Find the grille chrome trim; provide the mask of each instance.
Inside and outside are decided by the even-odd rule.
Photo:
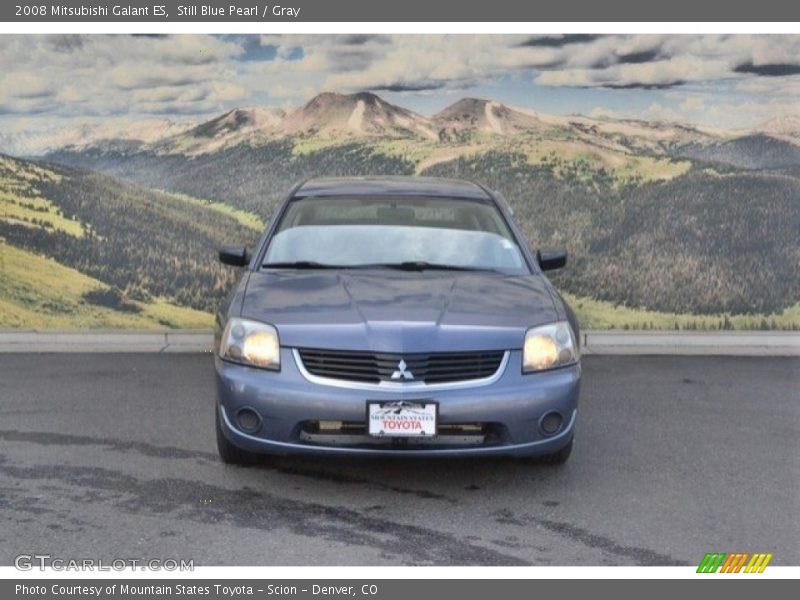
[[[486,386],[496,382],[502,377],[509,362],[510,354],[509,350],[503,351],[503,355],[497,370],[491,375],[487,377],[465,380],[427,384],[422,381],[409,381],[405,382],[391,381],[381,381],[377,383],[355,381],[326,377],[312,374],[306,368],[297,348],[292,348],[292,352],[297,368],[306,380],[313,383],[341,388],[391,392],[406,391],[411,391],[415,392],[460,389]]]
[[[316,445],[323,447],[338,446],[342,447],[355,446],[367,447],[371,446],[391,448],[396,446],[398,438],[386,437],[382,438],[361,434],[321,434],[301,432],[299,438],[301,442]],[[446,435],[444,436],[433,436],[414,438],[400,438],[405,442],[399,449],[412,450],[419,447],[431,446],[478,447],[485,444],[485,435]]]
[[[326,378],[376,384],[380,381],[396,380],[402,383],[413,381],[424,382],[429,385],[487,378],[494,374],[499,366],[503,356],[503,350],[460,352],[406,352],[402,353],[365,351],[339,350],[299,347],[298,352],[306,370],[316,376]]]

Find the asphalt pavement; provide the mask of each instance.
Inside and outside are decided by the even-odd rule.
[[[193,559],[196,565],[525,565],[696,565],[708,551],[773,552],[773,565],[800,565],[800,358],[586,356],[575,451],[565,467],[534,465],[508,459],[455,460],[285,459],[249,468],[222,465],[217,458],[213,430],[213,367],[210,355],[12,354],[0,356],[0,564],[10,565],[17,554],[45,553],[62,558],[142,559],[155,558]]]

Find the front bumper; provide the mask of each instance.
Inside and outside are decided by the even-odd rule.
[[[580,364],[541,373],[523,375],[521,371],[521,351],[510,351],[502,373],[490,383],[474,387],[457,386],[453,389],[432,389],[416,388],[408,390],[349,387],[313,382],[304,375],[291,350],[284,348],[281,352],[281,372],[274,372],[238,365],[215,359],[220,424],[224,434],[234,445],[252,452],[272,454],[315,454],[389,456],[465,456],[486,455],[531,456],[554,453],[567,444],[574,434],[581,375]],[[304,433],[308,422],[335,421],[355,423],[365,421],[366,401],[414,400],[433,400],[439,404],[438,426],[478,423],[490,424],[497,434],[483,443],[451,443],[439,445],[433,440],[417,445],[413,441],[389,445],[365,438],[361,443],[325,443],[316,438],[311,442]],[[242,430],[236,422],[236,415],[244,408],[253,409],[262,420],[256,432]],[[555,410],[563,416],[563,425],[554,435],[546,435],[540,427],[541,417]]]

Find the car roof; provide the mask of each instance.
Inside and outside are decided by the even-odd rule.
[[[340,196],[375,195],[415,196],[461,198],[479,200],[490,200],[491,196],[480,186],[472,182],[455,179],[424,177],[381,176],[383,177],[338,177],[310,179],[299,186],[294,193],[293,198]]]

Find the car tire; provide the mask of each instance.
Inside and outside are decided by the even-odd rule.
[[[531,464],[544,465],[550,465],[554,466],[561,465],[567,462],[571,454],[574,442],[574,437],[569,440],[567,444],[557,451],[553,453],[544,455],[534,456],[523,459],[523,461]]]
[[[218,452],[223,463],[235,465],[251,465],[260,462],[262,459],[261,455],[244,450],[236,446],[227,439],[222,429],[219,413],[219,408],[215,408],[216,437]]]
[[[553,453],[542,456],[539,460],[540,463],[550,465],[560,465],[566,463],[570,456],[574,445],[574,437],[572,437],[567,444],[557,451]]]

